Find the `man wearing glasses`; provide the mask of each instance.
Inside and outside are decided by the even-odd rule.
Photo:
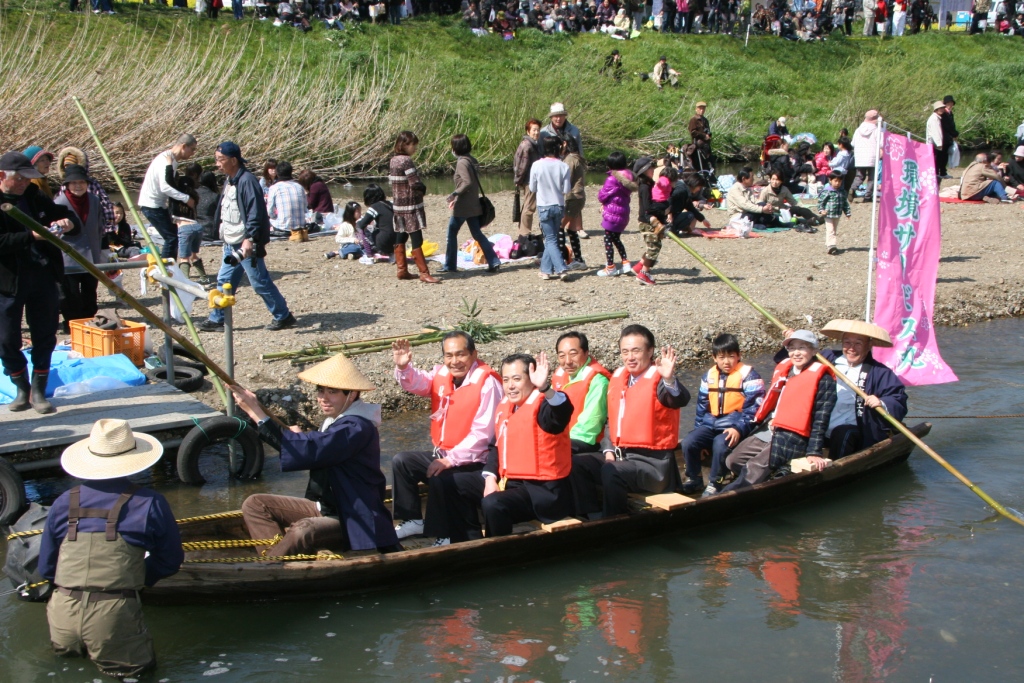
[[[0,212],[0,361],[15,387],[16,395],[8,407],[11,412],[24,411],[30,406],[42,414],[55,412],[54,407],[45,398],[51,355],[55,347],[59,318],[59,282],[63,277],[64,265],[61,251],[19,223],[5,212]],[[50,200],[30,180],[42,177],[25,155],[11,151],[0,156],[0,203],[12,204],[57,235],[76,234],[82,226],[74,213]],[[30,379],[26,358],[22,352],[21,324],[23,315],[27,319],[32,345],[32,371]]]

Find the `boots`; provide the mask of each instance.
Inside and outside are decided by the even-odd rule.
[[[307,229],[303,229],[299,231],[301,234],[301,242],[309,242],[309,232]]]
[[[29,402],[30,384],[27,375],[27,371],[23,370],[20,374],[10,378],[17,390],[17,394],[13,401],[9,405],[10,412],[19,412],[29,409]]]
[[[30,394],[30,400],[32,408],[41,414],[47,414],[57,412],[54,407],[45,397],[45,392],[49,373],[43,373],[33,372]]]
[[[416,277],[410,274],[408,271],[405,249],[404,245],[396,245],[394,252],[395,261],[397,268],[397,278],[400,280],[407,280],[416,279]]]
[[[412,251],[412,254],[419,272],[419,280],[425,283],[432,284],[437,284],[442,281],[430,275],[426,259],[422,252],[422,248],[417,248]]]
[[[191,263],[187,261],[181,261],[178,265],[180,271],[182,272],[186,279],[190,279]]]

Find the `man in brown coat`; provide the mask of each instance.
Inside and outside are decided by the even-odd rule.
[[[1008,198],[1003,185],[1001,175],[991,167],[991,160],[990,155],[980,152],[976,157],[974,162],[969,165],[963,174],[960,189],[960,199],[971,201],[981,200],[987,197],[997,198],[1004,203],[1009,203],[1013,201]]]
[[[525,134],[515,153],[513,166],[514,174],[514,181],[521,198],[521,215],[519,223],[519,235],[531,235],[533,218],[536,212],[536,197],[529,189],[529,183],[530,171],[534,162],[540,158],[540,150],[538,142],[541,126],[541,121],[532,118],[526,123]]]
[[[688,129],[694,149],[691,159],[694,167],[698,170],[710,170],[711,164],[711,136],[710,125],[705,115],[707,104],[702,101],[697,103],[694,116],[689,120]]]

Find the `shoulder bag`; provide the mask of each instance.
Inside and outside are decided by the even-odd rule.
[[[475,167],[472,161],[468,160],[469,165],[472,172],[477,183],[480,196],[480,201],[482,212],[480,219],[480,226],[485,227],[494,221],[495,215],[495,208],[493,204],[484,193]]]

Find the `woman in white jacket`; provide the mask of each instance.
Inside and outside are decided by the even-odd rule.
[[[853,133],[854,164],[856,172],[852,187],[853,192],[865,181],[868,189],[862,201],[871,202],[873,196],[877,155],[879,125],[878,127],[879,114],[877,110],[868,110],[865,115],[864,120]]]

